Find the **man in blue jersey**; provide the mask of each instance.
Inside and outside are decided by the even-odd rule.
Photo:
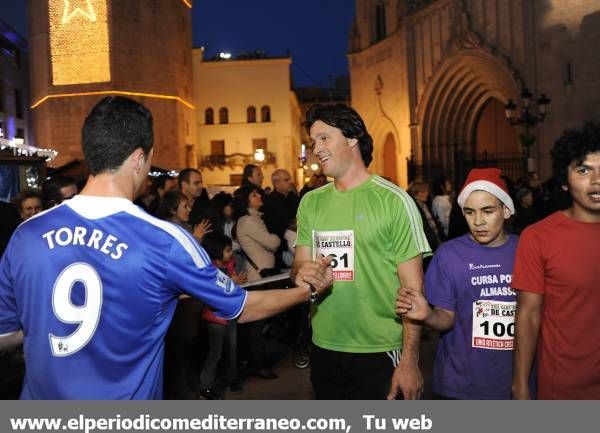
[[[246,292],[211,264],[209,257],[190,235],[172,224],[153,218],[131,202],[146,180],[153,154],[152,115],[140,104],[124,97],[109,97],[100,101],[85,120],[82,133],[83,153],[91,174],[80,195],[30,219],[16,230],[0,263],[0,349],[18,341],[22,331],[26,361],[26,372],[21,399],[156,399],[162,397],[162,382],[164,338],[180,295],[188,294],[213,307],[219,316],[244,322],[261,319],[303,302],[324,291],[332,280],[332,272],[324,263],[320,271],[305,276],[299,287],[283,290]]]

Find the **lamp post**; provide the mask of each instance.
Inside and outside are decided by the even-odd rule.
[[[541,94],[539,98],[533,103],[533,95],[528,88],[524,87],[520,94],[521,104],[520,115],[518,115],[518,106],[510,99],[505,106],[505,116],[512,126],[523,126],[524,130],[519,136],[519,140],[522,146],[524,153],[524,167],[526,174],[534,170],[534,164],[530,157],[530,149],[536,141],[536,136],[530,132],[537,124],[544,121],[549,111],[551,101],[545,94]],[[537,110],[534,110],[533,104],[537,105]]]

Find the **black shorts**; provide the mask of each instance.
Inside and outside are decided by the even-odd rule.
[[[392,376],[395,368],[399,361],[400,351],[369,353],[351,353],[328,350],[313,345],[311,353],[311,379],[316,399],[327,400],[343,400],[354,399],[377,400],[386,399],[390,389]]]

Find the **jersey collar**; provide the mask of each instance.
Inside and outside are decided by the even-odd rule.
[[[118,197],[110,197],[83,195],[80,194],[64,202],[64,203],[77,213],[88,219],[99,219],[123,211],[134,208],[136,207],[130,200]]]

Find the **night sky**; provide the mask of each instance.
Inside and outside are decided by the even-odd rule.
[[[193,47],[205,46],[207,59],[220,52],[229,52],[233,55],[262,49],[269,56],[285,56],[289,49],[293,61],[292,74],[295,86],[328,86],[330,75],[348,75],[346,55],[348,47],[348,38],[354,13],[355,0],[195,0],[193,11]],[[26,0],[2,0],[2,20],[6,22],[25,37],[27,27]]]

